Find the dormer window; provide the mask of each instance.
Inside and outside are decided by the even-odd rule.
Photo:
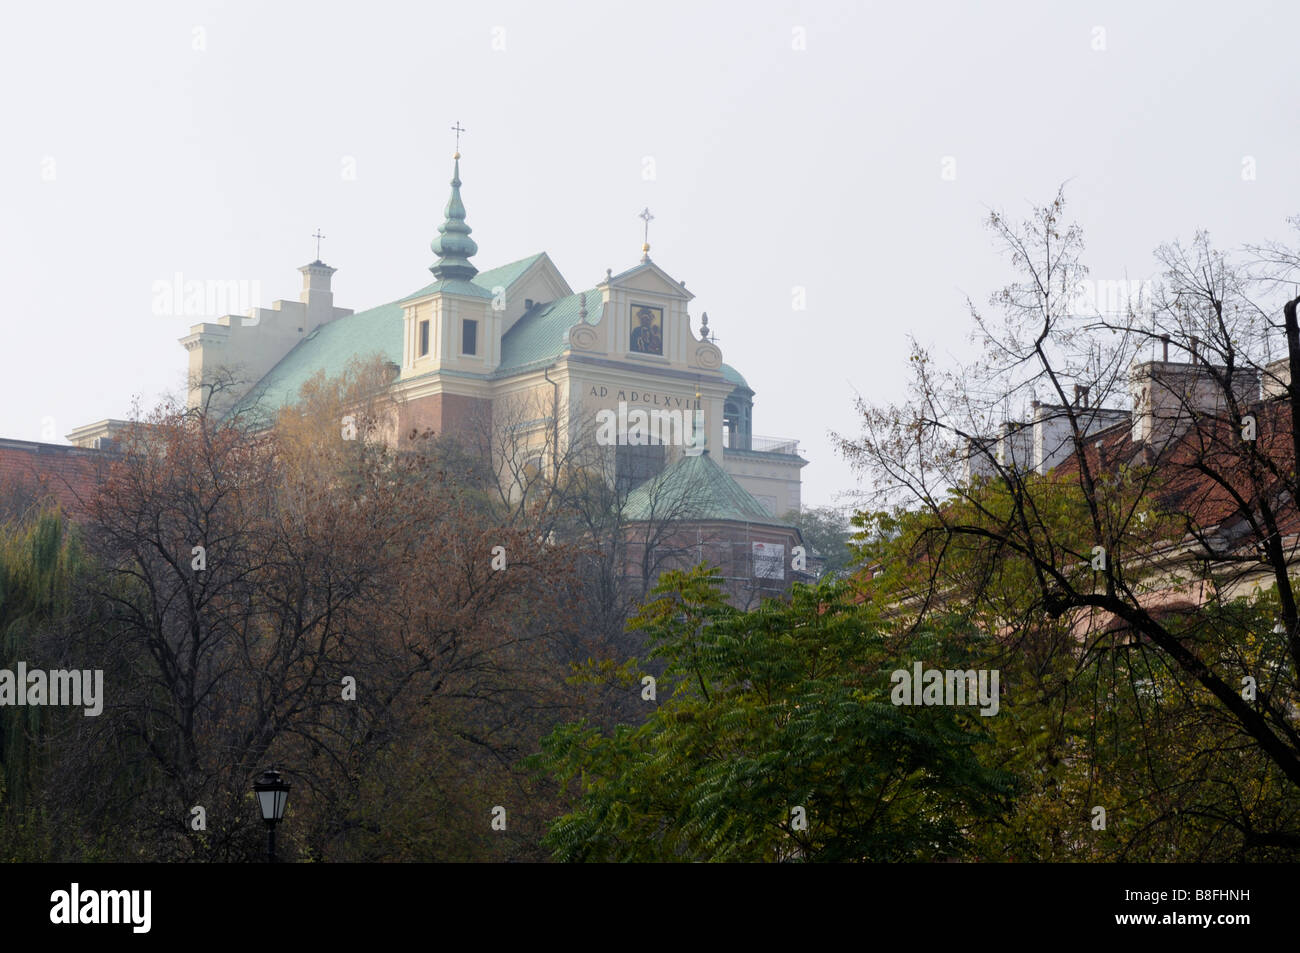
[[[429,345],[430,323],[427,319],[419,323],[419,345],[418,356],[426,356],[429,352]]]
[[[462,324],[462,355],[471,356],[477,355],[477,331],[478,321],[471,319],[465,319]]]

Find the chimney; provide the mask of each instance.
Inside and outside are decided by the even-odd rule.
[[[1169,359],[1169,350],[1170,336],[1166,334],[1161,336],[1162,348],[1162,362],[1167,363]]]
[[[1197,363],[1198,359],[1199,339],[1197,336],[1193,335],[1190,339],[1190,347],[1192,363]]]
[[[1088,405],[1089,386],[1083,385],[1075,384],[1073,389],[1074,391],[1074,406],[1086,408]]]
[[[317,260],[303,266],[299,270],[303,275],[303,285],[299,300],[306,305],[304,333],[308,333],[335,318],[331,285],[331,277],[337,270]]]

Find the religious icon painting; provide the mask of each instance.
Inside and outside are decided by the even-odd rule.
[[[629,348],[630,352],[663,355],[663,308],[634,304],[630,307],[632,316]]]

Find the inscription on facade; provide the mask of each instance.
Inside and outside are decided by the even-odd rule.
[[[596,398],[608,398],[629,403],[644,403],[648,405],[691,410],[702,409],[703,401],[690,396],[684,397],[667,394],[660,391],[640,389],[618,389],[614,391],[605,386],[592,385],[590,396]]]

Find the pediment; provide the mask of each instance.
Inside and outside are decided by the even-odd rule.
[[[610,287],[626,289],[685,300],[691,300],[694,296],[680,283],[653,262],[644,262],[636,267],[611,278],[607,283]]]
[[[555,301],[573,294],[569,285],[547,254],[542,253],[538,260],[506,288],[505,307],[503,318],[503,333],[511,329],[526,311],[526,302],[530,300],[545,302]]]
[[[512,297],[532,297],[536,300],[553,301],[575,293],[546,253],[542,253],[536,262],[507,287],[507,292]]]

